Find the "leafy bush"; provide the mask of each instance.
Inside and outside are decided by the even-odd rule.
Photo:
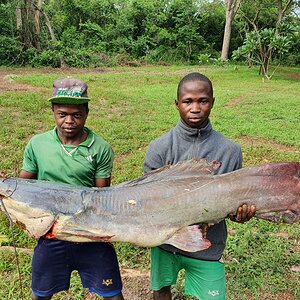
[[[37,55],[38,54],[36,49],[34,48],[30,48],[28,49],[23,52],[22,51],[21,57],[22,65],[26,65],[30,64],[31,66],[31,63],[35,58]]]
[[[60,53],[56,50],[45,50],[36,55],[31,59],[30,64],[34,67],[43,66],[60,67],[61,63],[60,62]]]
[[[106,33],[103,28],[101,28],[98,24],[90,22],[86,22],[88,23],[80,24],[80,27],[81,33],[84,39],[85,45],[85,47],[93,47],[91,48],[97,47],[98,49],[103,51],[105,49],[106,45],[105,38],[106,40]]]
[[[5,65],[7,66],[13,64],[17,64],[19,63],[20,55],[22,48],[21,44],[19,43],[17,39],[1,35],[0,36],[0,57],[1,65]]]
[[[288,53],[288,54],[284,56],[280,59],[277,59],[273,61],[277,64],[281,63],[281,65],[289,66],[293,66],[300,65],[300,53]]]
[[[111,64],[111,60],[109,56],[107,54],[100,52],[93,51],[93,49],[87,48],[76,49],[72,48],[68,48],[63,50],[63,55],[64,61],[68,66],[73,67],[89,67],[110,66]]]
[[[184,59],[181,57],[176,48],[172,48],[161,45],[156,48],[152,50],[150,50],[146,57],[146,58],[149,62],[156,63],[169,63],[173,64],[180,63],[184,62]]]
[[[140,61],[133,58],[127,53],[125,51],[121,51],[121,52],[114,55],[113,54],[113,59],[114,65],[127,66],[131,66],[136,67],[141,65]]]
[[[290,24],[286,25],[285,23],[285,26],[280,29],[284,31],[290,33],[289,38],[290,48],[288,52],[283,53],[280,57],[276,57],[276,63],[278,64],[279,62],[284,65],[291,66],[300,65],[300,55],[299,51],[300,47],[300,25],[296,25]]]
[[[3,3],[3,1],[0,1],[0,35],[4,35],[9,37],[13,37],[16,35],[17,37],[17,28],[15,27],[16,21],[16,14],[14,5],[13,1],[7,1],[7,3]]]
[[[211,61],[210,60],[211,55],[206,53],[204,54],[199,54],[198,56],[198,60],[199,64],[207,64]]]

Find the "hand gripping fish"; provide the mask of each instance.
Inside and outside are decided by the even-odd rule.
[[[38,238],[45,235],[46,237],[76,242],[102,241],[107,242],[127,242],[144,247],[152,247],[166,243],[171,244],[183,250],[192,252],[209,248],[210,242],[203,238],[198,223],[218,223],[243,204],[256,205],[256,217],[276,222],[293,223],[298,222],[300,218],[300,164],[296,162],[286,163],[276,163],[244,168],[233,172],[221,175],[214,175],[220,164],[201,159],[185,161],[153,171],[137,179],[106,188],[87,188],[49,182],[16,178],[0,179],[0,194],[5,208],[12,219],[31,237]]]

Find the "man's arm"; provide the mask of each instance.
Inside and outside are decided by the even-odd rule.
[[[96,178],[95,181],[95,186],[98,187],[105,187],[110,186],[110,182],[111,178],[110,177],[108,178]],[[22,169],[19,175],[20,178],[31,179],[37,179],[37,175],[34,173],[28,172]]]
[[[19,176],[20,178],[31,179],[37,179],[37,174],[33,173],[23,170],[21,170]]]
[[[162,155],[157,147],[156,147],[154,142],[151,142],[148,146],[143,164],[143,170],[144,174],[159,168],[165,165],[165,164],[162,158]]]

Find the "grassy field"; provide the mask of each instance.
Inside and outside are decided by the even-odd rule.
[[[208,76],[213,82],[216,100],[211,116],[213,127],[242,146],[245,166],[272,162],[289,161],[300,161],[300,68],[279,68],[271,81],[263,81],[257,74],[259,70],[242,67],[205,68],[181,66],[174,67],[154,67],[78,70],[0,69],[0,125],[0,170],[10,176],[15,176],[19,173],[24,148],[31,135],[52,129],[54,124],[49,105],[46,99],[50,96],[53,79],[65,76],[75,76],[87,82],[89,86],[89,93],[92,98],[87,126],[105,138],[113,147],[116,157],[112,181],[113,185],[142,175],[142,163],[148,143],[174,126],[178,120],[178,113],[174,105],[177,85],[180,78],[192,71],[199,71]],[[228,288],[227,299],[273,299],[300,300],[300,224],[288,225],[278,225],[255,219],[243,225],[228,222],[229,236],[225,254]],[[23,290],[23,299],[29,299],[30,291],[30,269],[31,251],[36,243],[14,226],[14,233],[17,247],[22,249],[19,253],[22,287],[20,287],[15,254],[7,247],[12,245],[11,233],[6,216],[2,214],[0,220],[0,299],[21,299]],[[122,267],[149,270],[149,251],[125,244],[116,244],[119,260]],[[75,275],[72,281],[71,293],[57,295],[52,299],[94,299],[81,290],[79,277]],[[173,290],[175,300],[194,298],[182,296],[183,275]]]

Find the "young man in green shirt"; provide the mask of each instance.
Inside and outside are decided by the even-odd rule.
[[[83,81],[73,78],[57,79],[53,84],[53,96],[49,100],[52,104],[52,112],[57,126],[53,130],[33,136],[27,145],[24,154],[23,165],[20,174],[21,178],[45,180],[70,184],[75,186],[100,187],[109,186],[114,157],[112,149],[106,141],[85,126],[89,110],[88,105],[87,85]],[[69,289],[71,272],[75,270],[79,271],[83,287],[107,299],[114,300],[123,300],[122,291],[122,285],[117,258],[113,246],[109,243],[77,243],[48,239],[42,237],[35,248],[32,260],[32,300],[51,299],[53,294]]]

